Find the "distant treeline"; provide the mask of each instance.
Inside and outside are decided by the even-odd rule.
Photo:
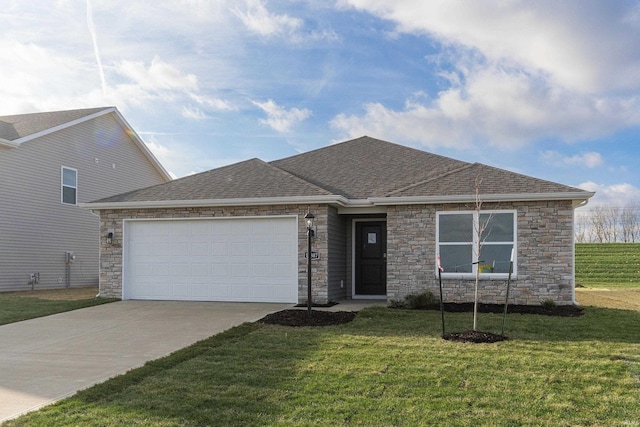
[[[576,209],[575,226],[575,239],[577,243],[611,243],[618,242],[631,243],[640,242],[640,203],[634,203],[624,207],[604,206],[599,206],[589,209]]]

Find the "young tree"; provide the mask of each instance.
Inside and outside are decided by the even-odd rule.
[[[475,238],[478,244],[473,246],[474,257],[476,266],[475,278],[474,297],[473,320],[473,331],[477,331],[477,316],[479,300],[479,286],[480,264],[482,262],[480,259],[483,243],[483,236],[486,240],[485,231],[491,219],[491,215],[485,216],[481,215],[482,203],[483,203],[480,196],[480,190],[482,183],[482,178],[478,176],[475,181],[475,215],[477,215],[477,221],[474,221],[474,228]]]

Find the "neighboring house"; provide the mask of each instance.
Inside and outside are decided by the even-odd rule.
[[[467,163],[368,137],[364,137],[269,163],[254,159],[83,205],[101,213],[101,261],[100,292],[105,296],[133,299],[298,302],[307,300],[307,227],[304,217],[310,211],[315,217],[312,264],[312,301],[320,303],[347,298],[375,298],[398,301],[407,295],[428,290],[437,295],[437,255],[442,256],[445,301],[472,301],[476,267],[476,249],[482,245],[481,302],[503,304],[511,250],[515,248],[511,301],[518,304],[539,304],[547,298],[563,305],[574,302],[574,254],[573,233],[574,209],[587,202],[593,193],[476,163]],[[474,237],[474,226],[488,222],[480,244]],[[482,202],[482,211],[477,215],[476,194]],[[110,244],[104,237],[111,231],[115,233]]]
[[[26,114],[0,117],[0,291],[65,287],[70,286],[97,285],[99,276],[99,215],[77,206],[81,203],[169,181],[170,177],[121,115],[115,107]]]

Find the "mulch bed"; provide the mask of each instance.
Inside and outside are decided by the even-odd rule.
[[[356,316],[356,312],[340,311],[335,312],[312,310],[310,317],[307,310],[294,309],[289,309],[273,313],[266,316],[258,321],[260,323],[299,327],[302,326],[327,326],[344,324],[352,321]]]
[[[508,339],[508,337],[488,332],[476,331],[469,331],[452,333],[448,333],[444,334],[442,338],[446,340],[457,342],[484,343],[493,343],[506,340]]]
[[[553,307],[547,307],[540,305],[509,305],[507,313],[528,314],[532,314],[567,317],[576,317],[583,315],[583,308],[575,305],[560,305]],[[444,311],[449,312],[473,312],[473,303],[444,303]],[[478,304],[478,312],[485,313],[504,313],[504,305],[500,304]],[[429,310],[440,310],[440,304],[433,304],[423,308]]]

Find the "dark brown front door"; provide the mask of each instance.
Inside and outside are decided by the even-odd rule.
[[[386,295],[386,222],[382,221],[370,222],[356,222],[355,269],[355,295]]]

